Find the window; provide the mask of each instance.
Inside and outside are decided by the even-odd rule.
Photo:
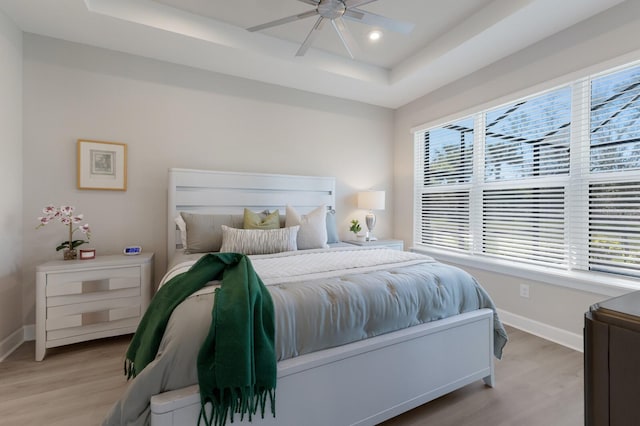
[[[440,248],[470,255],[566,270],[587,270],[640,277],[640,65],[589,78],[499,107],[479,112],[470,117],[415,132],[415,211],[415,243],[417,247]]]
[[[466,119],[424,133],[424,180],[427,185],[463,183],[470,182],[472,171],[472,161],[474,132],[472,119]]]
[[[591,175],[589,181],[589,269],[593,270],[640,276],[640,66],[596,78],[591,81],[590,124],[590,167]]]
[[[473,158],[474,126],[473,118],[467,118],[423,133],[418,156],[420,158],[422,179],[425,185],[433,189],[420,194],[420,239],[426,244],[446,248],[465,250],[470,249],[469,220],[469,192],[472,174]]]
[[[485,181],[489,181],[522,179],[548,175],[569,174],[569,132],[571,116],[570,89],[566,87],[528,100],[524,100],[511,105],[486,112],[485,138]]]

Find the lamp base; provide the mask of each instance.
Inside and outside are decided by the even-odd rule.
[[[368,231],[366,234],[366,241],[375,241],[378,239],[377,238],[373,236],[372,232],[375,226],[376,222],[376,217],[371,210],[366,216],[365,218],[367,229],[368,227]]]

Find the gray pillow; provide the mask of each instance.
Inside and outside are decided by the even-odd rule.
[[[186,225],[186,241],[185,254],[196,253],[215,252],[219,251],[222,244],[222,225],[234,228],[242,228],[244,216],[242,215],[201,214],[182,212],[180,213]]]
[[[329,210],[326,217],[327,239],[327,244],[335,243],[339,243],[340,241],[338,234],[336,221],[335,214],[335,210]]]

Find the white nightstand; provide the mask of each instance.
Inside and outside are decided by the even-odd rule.
[[[373,241],[360,241],[354,240],[344,241],[347,243],[360,246],[383,246],[387,248],[402,251],[404,250],[403,240],[387,239],[381,239]]]
[[[116,255],[98,256],[92,260],[49,261],[36,267],[36,361],[41,361],[44,357],[47,348],[55,347],[89,340],[135,332],[136,328],[150,301],[154,253],[144,253],[134,256]]]

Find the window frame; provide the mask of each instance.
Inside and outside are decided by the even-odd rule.
[[[590,97],[590,82],[599,76],[638,66],[636,62],[571,81],[554,87],[495,106],[488,105],[471,113],[460,114],[454,118],[435,124],[411,129],[414,136],[414,209],[413,250],[434,256],[442,260],[493,272],[497,269],[504,273],[518,277],[613,296],[640,289],[639,278],[588,270],[589,208],[581,208],[575,200],[589,198],[589,185],[596,183],[629,180],[629,171],[602,173],[590,173],[590,141],[589,137]],[[487,111],[495,109],[562,88],[570,85],[571,91],[570,173],[566,176],[556,176],[549,178],[539,178],[541,183],[557,184],[561,181],[565,189],[565,243],[568,261],[565,269],[556,269],[499,258],[493,258],[482,253],[482,191],[503,185],[501,181],[484,182],[484,122]],[[420,244],[420,223],[422,219],[418,213],[421,197],[425,190],[419,183],[418,164],[424,164],[424,152],[419,142],[420,134],[434,128],[465,119],[474,117],[475,130],[472,179],[469,184],[455,186],[452,191],[467,187],[470,193],[469,226],[471,233],[471,245],[468,251],[454,251]],[[439,191],[447,191],[442,186]]]

